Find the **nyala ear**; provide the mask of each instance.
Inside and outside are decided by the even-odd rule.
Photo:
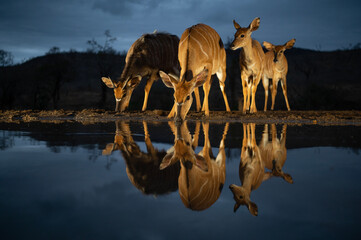
[[[164,157],[159,167],[160,170],[162,170],[170,166],[175,163],[174,159],[173,155],[174,157],[174,152],[169,152],[171,153],[167,153]]]
[[[114,143],[111,143],[107,144],[105,149],[102,151],[102,155],[108,156],[106,155],[111,155],[111,153],[115,150],[119,149],[119,148],[118,144]]]
[[[240,206],[241,204],[236,202],[234,206],[234,207],[233,211],[236,212]]]
[[[290,175],[286,173],[284,173],[283,176],[282,176],[285,181],[291,184],[293,184],[293,180],[291,176],[292,175]]]
[[[196,74],[195,81],[195,86],[193,87],[198,87],[203,85],[207,79],[208,73],[208,69],[204,68],[197,76]]]
[[[273,49],[274,45],[268,42],[264,41],[263,44],[263,45],[266,49],[270,51],[271,50]]]
[[[142,78],[142,76],[138,75],[135,77],[134,77],[128,81],[127,86],[128,84],[128,88],[129,87],[135,88],[140,82]]]
[[[260,18],[258,17],[256,17],[251,23],[248,28],[249,28],[251,32],[252,32],[258,29],[260,25]]]
[[[174,88],[177,82],[173,77],[169,75],[162,71],[159,71],[159,74],[164,84],[169,88]]]
[[[294,46],[296,39],[292,39],[288,41],[285,45],[286,49],[290,49]]]
[[[233,23],[236,30],[240,29],[242,27],[234,20],[233,19]]]
[[[247,206],[251,214],[255,216],[258,216],[258,209],[257,205],[253,202],[249,202],[249,204]]]
[[[107,87],[112,88],[116,88],[116,84],[109,78],[103,77],[101,78],[104,83],[105,83]]]
[[[207,162],[202,156],[198,155],[196,155],[196,165],[202,170],[206,172],[208,171],[208,167]]]

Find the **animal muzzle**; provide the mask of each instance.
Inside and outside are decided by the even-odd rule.
[[[183,121],[183,120],[181,116],[182,106],[184,104],[177,104],[176,114],[174,119],[176,123],[182,123]]]
[[[184,121],[183,120],[180,116],[181,115],[176,115],[174,120],[176,123],[177,124],[182,125],[180,124]]]
[[[119,109],[120,103],[122,99],[116,99],[116,101],[115,112],[119,112]]]
[[[232,50],[236,50],[236,48],[234,43],[233,41],[230,45],[230,49]]]

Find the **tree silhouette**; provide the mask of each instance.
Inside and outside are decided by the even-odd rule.
[[[74,69],[71,63],[71,56],[65,53],[60,53],[59,47],[53,47],[46,53],[47,57],[47,61],[36,67],[35,74],[32,78],[32,91],[30,91],[32,96],[32,108],[37,109],[50,109],[48,108],[58,109],[60,100],[61,94],[60,94],[62,86],[66,83],[74,80]]]
[[[109,30],[107,30],[104,32],[105,38],[105,40],[103,45],[101,45],[93,38],[92,40],[88,40],[87,43],[89,46],[90,47],[86,50],[89,52],[99,54],[97,53],[102,53],[115,54],[116,52],[112,46],[113,42],[116,41],[116,37],[114,37],[111,35]]]
[[[8,66],[13,64],[13,54],[12,56],[11,52],[8,52],[4,50],[0,49],[0,66],[3,67]]]
[[[5,67],[13,65],[13,56],[10,52],[0,49],[0,67],[2,67],[0,70],[0,108],[2,109],[11,108],[15,98],[14,94],[16,87],[16,82],[12,81],[14,79],[11,79],[11,74],[8,68]]]
[[[108,90],[108,89],[105,84],[103,84],[100,80],[100,78],[104,76],[108,76],[110,72],[112,72],[114,65],[113,67],[112,60],[112,56],[117,54],[117,52],[112,46],[113,42],[117,39],[111,35],[109,30],[106,30],[104,34],[105,36],[105,40],[103,45],[99,43],[94,39],[86,41],[89,46],[87,50],[87,52],[91,53],[96,54],[96,60],[98,68],[99,76],[99,84],[101,88],[101,97],[99,101],[99,107],[104,107],[106,102],[106,94]]]
[[[47,55],[60,53],[60,48],[56,46],[53,46],[53,47],[49,49],[49,51],[45,54]]]

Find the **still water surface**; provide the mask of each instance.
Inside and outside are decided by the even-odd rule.
[[[236,124],[222,124],[191,122],[178,126],[166,123],[118,122],[103,124],[82,125],[78,123],[45,124],[1,124],[0,129],[0,230],[2,239],[220,239],[240,238],[301,239],[358,239],[361,233],[361,186],[360,127],[351,126],[337,127]]]

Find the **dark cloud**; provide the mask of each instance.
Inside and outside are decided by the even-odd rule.
[[[278,44],[283,43],[290,39],[295,37],[297,40],[296,47],[310,48],[313,49],[321,47],[325,50],[333,50],[347,47],[349,43],[356,43],[361,41],[361,26],[356,23],[361,23],[361,15],[358,13],[361,9],[361,1],[328,1],[324,0],[316,1],[309,0],[299,1],[285,1],[281,0],[277,1],[257,0],[253,1],[228,1],[224,3],[216,1],[209,5],[208,13],[205,17],[206,21],[220,27],[218,31],[224,39],[231,35],[227,26],[232,26],[232,31],[234,31],[232,21],[234,18],[242,27],[247,27],[252,20],[256,17],[261,17],[261,27],[252,35],[260,41],[266,40]]]
[[[152,10],[158,7],[163,2],[167,2],[164,0],[124,0],[120,1],[114,0],[96,0],[93,4],[93,8],[95,9],[99,9],[107,13],[109,13],[115,15],[128,16],[132,16],[134,13],[139,11],[140,9],[145,10]]]
[[[86,41],[93,38],[99,41],[103,41],[104,31],[109,29],[112,35],[118,38],[114,45],[117,50],[127,50],[134,41],[142,34],[156,29],[176,34],[180,36],[187,27],[202,22],[211,26],[218,32],[224,41],[233,37],[234,31],[232,20],[236,19],[241,26],[247,26],[256,17],[261,17],[261,26],[252,36],[261,41],[266,40],[276,44],[283,43],[292,38],[297,38],[296,47],[326,50],[333,50],[347,47],[351,44],[361,43],[361,13],[361,2],[356,0],[337,1],[333,0],[307,0],[301,1],[287,0],[248,0],[244,1],[234,0],[227,1],[221,0],[200,0],[196,1],[166,0],[74,0],[61,0],[57,1],[35,0],[30,1],[20,0],[0,1],[0,48],[12,52],[16,61],[43,54],[53,46],[58,46],[62,50],[74,49],[81,50],[86,49]]]

